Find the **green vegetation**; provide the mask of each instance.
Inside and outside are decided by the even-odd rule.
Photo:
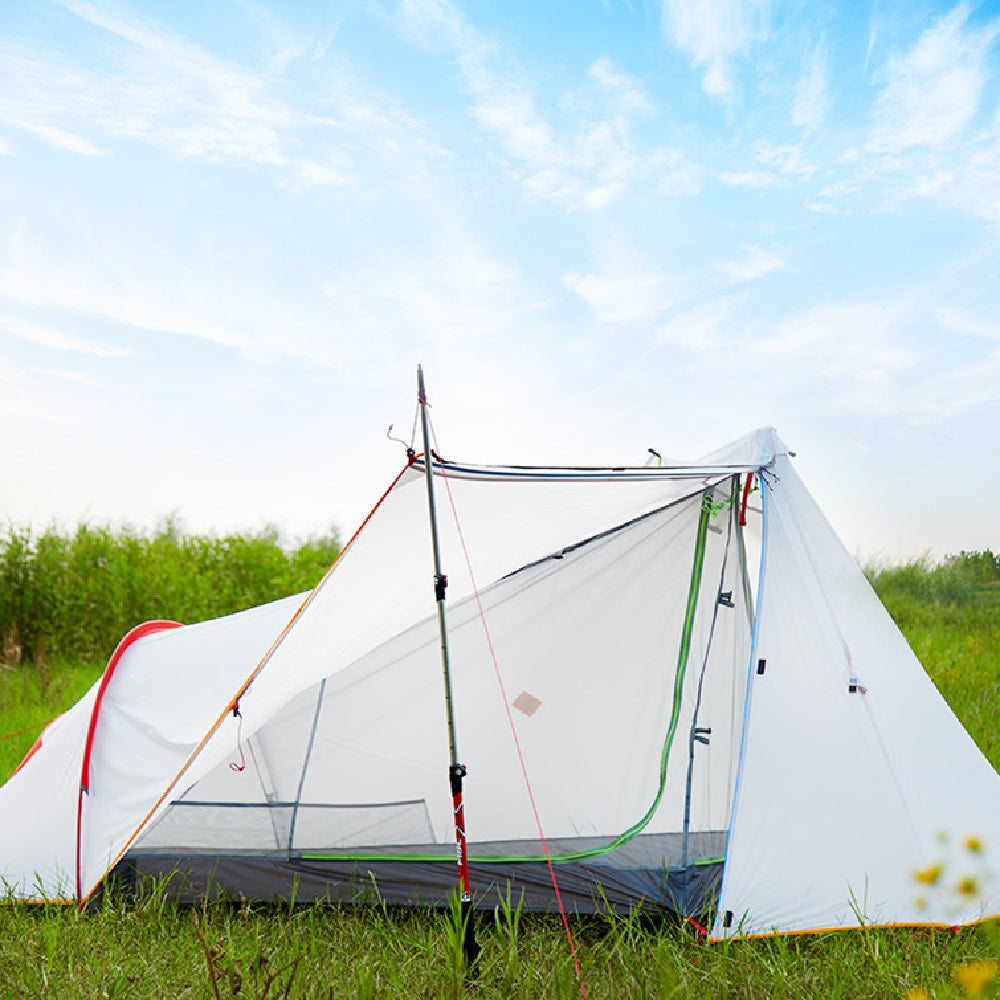
[[[70,534],[51,527],[40,533],[11,525],[0,526],[0,738],[13,732],[21,735],[0,740],[0,777],[4,781],[34,742],[42,725],[77,701],[101,673],[118,642],[135,625],[151,619],[169,619],[187,624],[228,614],[313,588],[340,553],[336,533],[283,548],[276,529],[220,537],[183,534],[171,518],[153,533],[83,524]]]
[[[480,940],[485,948],[476,979],[462,977],[457,934],[446,913],[384,907],[377,898],[362,907],[214,904],[194,909],[168,905],[157,887],[148,887],[137,902],[126,904],[108,894],[95,912],[79,914],[72,906],[13,904],[0,907],[0,997],[365,998],[402,997],[581,997],[562,925],[556,918],[520,912],[509,904],[481,917]],[[337,551],[333,539],[285,553],[271,534],[223,539],[185,539],[169,527],[152,537],[88,528],[69,538],[9,531],[0,544],[0,628],[7,637],[0,683],[0,735],[41,722],[69,706],[99,674],[104,661],[124,631],[146,616],[196,620],[311,586]],[[866,928],[853,932],[765,939],[706,946],[692,926],[634,915],[572,920],[586,988],[591,998],[907,998],[1000,997],[1000,931],[994,924],[956,932]],[[986,551],[869,570],[869,578],[939,687],[993,764],[1000,767],[1000,743],[993,731],[1000,704],[1000,558]],[[9,774],[38,730],[0,743],[0,770]],[[52,599],[45,589],[59,566],[76,589]]]
[[[153,619],[172,619],[186,624],[224,615],[312,588],[340,553],[336,535],[300,543],[288,551],[281,546],[276,529],[221,537],[182,534],[172,519],[150,535],[125,527],[114,530],[107,526],[81,525],[71,535],[51,527],[40,534],[10,525],[0,528],[0,636],[5,637],[9,653],[18,649],[25,660],[105,661],[124,634],[137,623]]]
[[[867,570],[874,587],[933,681],[994,767],[1000,770],[1000,733],[995,725],[1000,707],[1000,556],[988,551],[973,553],[964,552],[935,564],[923,558],[904,565]]]

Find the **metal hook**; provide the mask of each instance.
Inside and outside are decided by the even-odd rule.
[[[390,424],[388,428],[386,436],[388,440],[401,444],[404,448],[406,452],[408,461],[412,462],[412,461],[415,456],[415,452],[411,445],[407,444],[407,442],[399,438],[392,436],[393,424]]]

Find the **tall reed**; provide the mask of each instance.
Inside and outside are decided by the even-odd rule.
[[[221,536],[185,534],[171,518],[154,531],[147,534],[132,527],[84,524],[69,532],[51,526],[41,532],[10,524],[0,525],[0,639],[17,659],[39,663],[49,658],[89,661],[105,660],[123,634],[138,622],[161,617],[189,623],[227,614],[312,588],[340,553],[336,533],[285,548],[275,528]]]

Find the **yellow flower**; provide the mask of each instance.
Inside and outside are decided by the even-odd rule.
[[[969,898],[975,897],[978,893],[978,883],[975,877],[971,876],[966,876],[960,880],[957,886],[957,890],[960,895]]]
[[[939,863],[925,869],[919,870],[914,874],[915,880],[921,883],[929,885],[935,885],[939,880],[943,871],[943,865]]]
[[[971,835],[965,839],[965,849],[969,852],[975,854],[980,854],[984,851],[984,846],[982,841],[978,836]]]
[[[903,1000],[932,1000],[930,993],[922,987],[913,987],[905,996]]]
[[[996,962],[992,960],[983,960],[975,962],[967,963],[956,966],[951,973],[967,997],[980,997],[987,984],[995,978],[1000,970]]]

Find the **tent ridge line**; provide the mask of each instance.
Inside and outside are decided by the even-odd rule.
[[[704,491],[704,487],[699,487],[683,495],[621,523],[567,545],[562,548],[504,574],[500,579],[505,580],[553,559],[570,554],[583,547],[627,529],[690,500],[696,494]],[[722,476],[712,486],[713,488],[723,482],[726,477]]]

